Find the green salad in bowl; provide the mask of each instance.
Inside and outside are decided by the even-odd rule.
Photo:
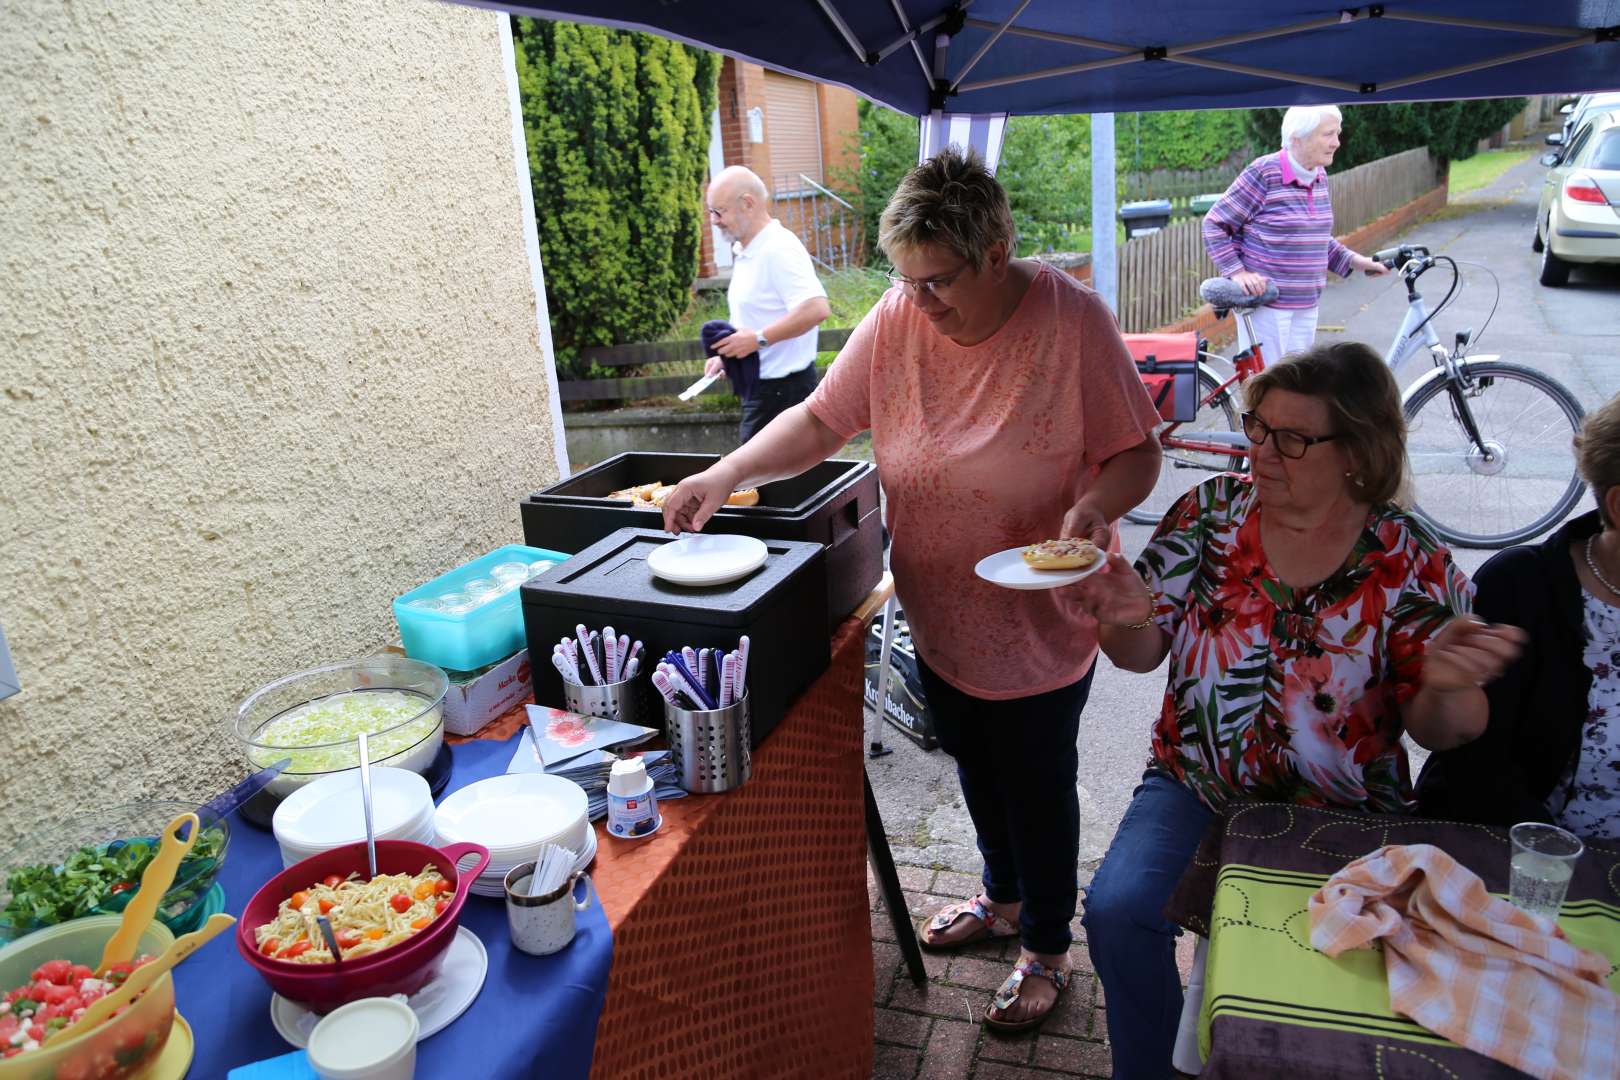
[[[0,940],[7,941],[39,929],[88,915],[120,913],[139,889],[142,875],[157,854],[161,832],[178,814],[198,811],[201,823],[198,837],[178,868],[174,880],[160,902],[157,917],[173,931],[186,932],[201,913],[204,898],[214,884],[229,847],[229,823],[189,803],[174,801],[145,801],[75,816],[39,830],[33,839],[11,852],[0,864]]]

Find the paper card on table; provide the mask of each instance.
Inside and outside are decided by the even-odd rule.
[[[534,737],[533,741],[542,762],[548,770],[590,751],[614,746],[638,744],[657,734],[654,729],[607,719],[582,716],[562,709],[531,704],[526,707]]]

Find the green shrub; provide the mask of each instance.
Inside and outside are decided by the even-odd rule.
[[[1435,157],[1443,161],[1466,159],[1475,153],[1478,142],[1501,128],[1524,108],[1525,98],[1494,99],[1344,106],[1341,146],[1334,159],[1334,171],[1340,171],[1406,150],[1427,145]],[[1282,109],[1255,109],[1248,114],[1248,130],[1253,141],[1262,148],[1278,147]]]
[[[706,175],[710,116],[715,106],[720,56],[657,37],[587,25],[520,18],[515,29],[516,58],[535,207],[553,337],[560,371],[579,375],[577,352],[581,347],[655,339],[686,309],[699,258],[702,223],[701,187]]]

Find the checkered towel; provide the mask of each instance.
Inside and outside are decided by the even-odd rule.
[[[1382,940],[1392,1009],[1461,1045],[1544,1080],[1587,1080],[1620,1077],[1620,999],[1605,986],[1611,964],[1602,955],[1573,946],[1559,929],[1488,893],[1479,877],[1436,846],[1390,845],[1345,866],[1310,898],[1311,945],[1331,957]]]

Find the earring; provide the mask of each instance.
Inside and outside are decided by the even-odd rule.
[[[1347,479],[1350,479],[1355,486],[1360,488],[1365,486],[1365,480],[1361,477],[1348,471],[1344,474]]]

